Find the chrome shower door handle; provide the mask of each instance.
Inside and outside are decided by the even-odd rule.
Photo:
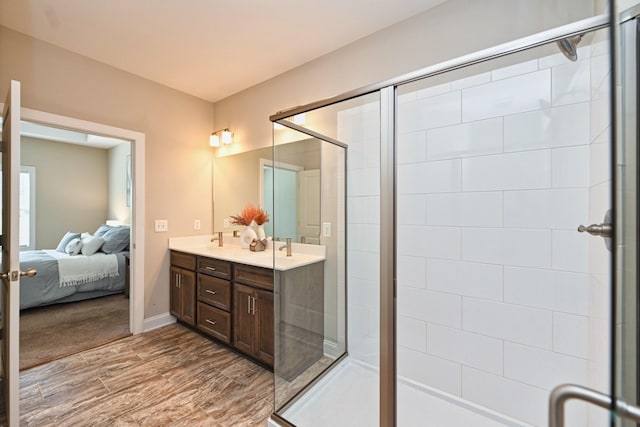
[[[611,251],[613,232],[613,226],[611,216],[611,210],[608,210],[605,215],[603,222],[599,224],[592,224],[588,226],[583,225],[579,225],[577,229],[578,232],[582,233],[586,232],[590,234],[590,235],[603,237],[605,240],[605,244],[608,250]]]
[[[631,420],[637,423],[640,422],[640,408],[630,405],[623,401],[618,399],[613,399],[609,396],[603,393],[579,385],[571,384],[564,384],[556,387],[552,390],[549,399],[549,427],[564,427],[564,404],[571,399],[575,399],[594,404],[602,408],[614,410],[612,415]],[[612,408],[612,404],[616,406]]]

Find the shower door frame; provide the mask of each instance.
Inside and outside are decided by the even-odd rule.
[[[397,412],[396,403],[396,266],[395,262],[396,244],[395,207],[396,185],[396,174],[395,165],[397,138],[397,115],[396,90],[401,85],[431,77],[527,50],[573,36],[612,27],[612,20],[607,13],[568,24],[463,56],[336,96],[278,112],[269,117],[272,122],[296,129],[297,127],[285,119],[295,115],[328,106],[376,92],[380,92],[380,139],[381,143],[380,220],[381,233],[380,262],[380,412],[380,425],[388,426],[395,425]],[[616,24],[618,25],[640,16],[640,6],[635,6],[618,14]],[[612,173],[612,195],[615,201],[616,194],[614,190],[618,185],[616,174]],[[615,373],[611,370],[611,392],[615,391]],[[615,284],[616,268],[612,268],[611,283]],[[617,123],[613,105],[611,111],[612,123]],[[611,325],[615,328],[615,309],[611,314]],[[615,172],[616,156],[612,154],[612,168]],[[613,257],[613,266],[618,266],[615,251]],[[611,347],[615,349],[615,333],[613,333]],[[614,10],[614,0],[610,0],[610,10]],[[612,245],[616,247],[616,238],[614,233]],[[308,134],[308,129],[298,129]],[[274,413],[275,418],[282,419]],[[613,208],[615,218],[615,203]],[[612,62],[614,56],[611,51]],[[613,134],[612,141],[616,141]]]

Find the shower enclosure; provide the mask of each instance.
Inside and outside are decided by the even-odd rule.
[[[277,380],[285,367],[276,365],[276,405],[273,423],[300,426],[504,426],[548,425],[550,392],[559,385],[570,382],[638,405],[637,185],[636,50],[638,7],[612,16],[598,16],[416,72],[393,81],[274,115],[271,119],[286,129],[274,129],[274,162],[278,157],[279,140],[293,132],[317,139],[341,154],[323,157],[322,173],[341,183],[322,195],[320,211],[343,211],[346,241],[333,247],[341,266],[328,257],[325,263],[325,310],[324,336],[342,336],[339,355],[325,350],[325,362],[283,399],[277,397],[288,383]],[[610,411],[575,400],[565,406],[565,424],[575,426],[634,425],[611,416]],[[295,115],[305,112],[305,124],[294,121]],[[321,237],[320,244],[334,245]]]

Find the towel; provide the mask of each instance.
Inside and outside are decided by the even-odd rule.
[[[104,278],[118,276],[118,265],[116,255],[98,252],[90,256],[82,255],[77,255],[73,256],[52,250],[45,250],[49,255],[57,259],[58,263],[59,277],[59,286],[61,287],[81,285],[93,281],[99,280]]]

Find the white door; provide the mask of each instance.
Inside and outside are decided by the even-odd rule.
[[[20,161],[20,83],[12,80],[4,107],[1,151],[2,163],[2,235],[0,242],[2,249],[2,262],[1,266],[2,280],[2,316],[1,324],[3,333],[2,352],[3,391],[6,417],[8,426],[19,426],[19,287],[20,283],[19,260],[19,187]]]
[[[316,244],[320,244],[320,169],[313,170],[304,170],[298,172],[298,187],[297,191],[298,209],[298,224],[297,235],[301,243]]]

